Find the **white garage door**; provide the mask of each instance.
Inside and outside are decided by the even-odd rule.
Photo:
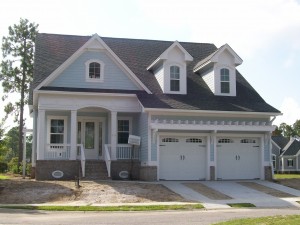
[[[223,138],[218,138],[217,149],[217,179],[259,179],[260,177],[261,160],[260,159],[260,147],[258,138],[229,138],[225,137]]]
[[[206,142],[203,137],[199,138],[191,137],[160,137],[160,145],[159,149],[160,153],[159,164],[159,179],[166,180],[204,180],[206,176]]]

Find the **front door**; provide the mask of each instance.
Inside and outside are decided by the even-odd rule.
[[[91,119],[87,120],[84,120],[78,121],[78,135],[77,133],[78,140],[78,144],[83,144],[83,146],[85,151],[85,155],[86,159],[98,159],[102,157],[103,134],[103,124],[101,121],[93,120],[89,120]]]

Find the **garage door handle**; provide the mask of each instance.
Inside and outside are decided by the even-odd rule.
[[[183,154],[183,160],[185,160],[185,156]]]
[[[238,160],[240,160],[240,156],[238,156]]]

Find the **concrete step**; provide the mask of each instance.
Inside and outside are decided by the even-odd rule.
[[[99,160],[87,160],[86,163],[85,174],[85,178],[82,179],[87,180],[95,180],[99,179],[103,180],[107,180],[109,179],[107,175],[107,170],[106,166],[105,161]]]

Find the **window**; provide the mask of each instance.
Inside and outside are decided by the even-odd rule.
[[[239,142],[242,143],[256,143],[256,140],[254,139],[243,139]]]
[[[65,129],[67,125],[66,124],[66,118],[62,117],[49,117],[48,120],[48,143],[51,144],[62,144],[66,143],[66,129]]]
[[[202,143],[202,139],[198,138],[188,138],[187,140],[186,138],[186,143]]]
[[[287,159],[287,166],[289,167],[293,167],[293,159]]]
[[[218,142],[219,143],[231,143],[235,142],[231,139],[225,138],[221,138],[223,139],[219,139]]]
[[[86,81],[91,82],[103,82],[104,80],[104,63],[101,61],[97,59],[90,59],[92,60],[88,60],[85,64],[86,68]]]
[[[229,74],[229,70],[224,68],[220,70],[221,74],[221,93],[230,93],[230,85]]]
[[[272,159],[273,169],[276,169],[276,155],[272,154]]]
[[[180,91],[180,68],[177,66],[171,66],[170,69],[170,91]]]
[[[130,124],[129,120],[118,120],[118,143],[121,144],[126,144],[128,143],[128,139],[130,131]]]
[[[100,78],[100,70],[101,66],[100,64],[96,62],[93,62],[89,64],[89,78],[101,79]]]
[[[179,142],[179,139],[175,138],[164,138],[163,137],[162,142]]]

